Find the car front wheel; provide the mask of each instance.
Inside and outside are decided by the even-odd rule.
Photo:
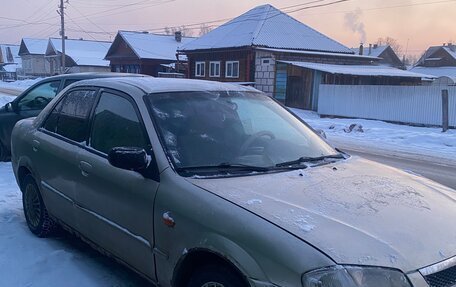
[[[8,157],[7,154],[6,149],[0,142],[0,162],[8,161]]]
[[[240,276],[230,268],[224,266],[214,265],[206,265],[199,268],[197,268],[191,277],[187,286],[188,287],[242,287],[246,286],[245,282],[241,276]]]
[[[39,237],[46,237],[52,234],[56,227],[55,221],[50,218],[47,210],[44,203],[37,185],[32,175],[27,175],[24,179],[22,183],[23,189],[23,193],[22,197],[23,205],[24,212],[27,224],[29,228],[33,233]]]

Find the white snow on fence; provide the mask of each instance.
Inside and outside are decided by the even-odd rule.
[[[359,118],[372,119],[387,121],[428,125],[442,125],[442,89],[448,89],[449,93],[449,123],[452,128],[456,126],[456,86],[400,86],[332,85],[320,85],[318,105],[318,114],[324,115]]]

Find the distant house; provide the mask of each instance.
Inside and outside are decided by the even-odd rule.
[[[17,72],[20,72],[22,67],[22,61],[19,55],[18,56],[19,50],[19,45],[0,44],[0,80],[5,81],[12,81],[17,79]]]
[[[165,73],[182,72],[184,66],[182,64],[186,62],[186,58],[181,58],[179,65],[176,66],[177,59],[176,57],[177,49],[195,39],[194,38],[184,37],[178,32],[174,35],[161,35],[144,32],[137,32],[119,31],[107,53],[105,59],[110,61],[111,72],[141,73],[158,77],[160,73]]]
[[[51,74],[49,61],[45,57],[48,39],[39,39],[23,38],[20,45],[19,51],[19,55],[22,60],[22,71],[23,75],[28,76],[34,77],[43,76],[50,76]]]
[[[405,65],[400,59],[399,57],[390,45],[385,45],[369,44],[369,46],[367,47],[360,46],[359,48],[352,48],[352,51],[357,55],[363,55],[367,56],[376,57],[380,59],[378,62],[381,65],[398,68],[401,69],[405,69]]]
[[[109,65],[109,61],[105,60],[104,58],[108,50],[112,43],[111,42],[74,39],[65,39],[65,65],[66,69],[65,73],[92,72],[107,72],[110,70]],[[62,49],[62,43],[61,39],[55,38],[50,38],[47,45],[45,56],[50,64],[50,73],[53,75],[61,73]]]
[[[441,46],[433,46],[429,48],[410,71],[420,73],[431,75],[438,77],[434,84],[447,84],[456,85],[456,45],[451,43]]]
[[[245,84],[251,83],[258,89],[283,102],[288,106],[310,109],[317,109],[319,85],[323,83],[338,84],[388,84],[395,85],[420,83],[421,77],[415,74],[396,69],[391,73],[385,72],[385,67],[380,66],[381,59],[375,56],[357,55],[349,48],[326,36],[293,18],[270,5],[263,5],[255,8],[215,29],[203,36],[182,47],[178,52],[188,58],[189,68],[188,78],[234,82]]]

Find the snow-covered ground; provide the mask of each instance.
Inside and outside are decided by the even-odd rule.
[[[290,109],[314,128],[323,130],[326,134],[329,142],[335,146],[344,149],[367,151],[373,153],[387,153],[395,155],[408,156],[416,158],[428,158],[451,162],[456,162],[456,130],[453,129],[443,133],[440,128],[417,127],[387,123],[382,121],[357,119],[320,118],[315,112],[306,111],[297,109]],[[349,127],[353,124],[358,125],[353,131],[347,132]],[[356,130],[359,125],[362,126],[362,132]]]
[[[0,89],[2,88],[15,90],[22,91],[26,89],[37,82],[43,79],[44,78],[38,78],[36,79],[20,80],[12,82],[6,82],[0,81]]]
[[[79,240],[65,233],[57,237],[42,239],[35,237],[28,229],[23,213],[22,207],[21,194],[15,180],[10,163],[0,163],[0,286],[37,287],[62,286],[76,287],[83,286],[93,287],[106,286],[151,286],[141,278],[127,269],[95,251]]]
[[[4,105],[9,102],[13,101],[16,97],[15,96],[11,96],[6,94],[0,93],[0,107]]]

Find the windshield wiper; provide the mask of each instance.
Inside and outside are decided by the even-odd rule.
[[[176,168],[180,171],[192,171],[211,170],[229,170],[246,171],[265,172],[271,170],[268,167],[254,166],[236,163],[223,163],[216,165],[200,166],[196,166],[182,167]]]
[[[279,167],[285,167],[302,164],[303,163],[309,163],[323,161],[327,159],[341,159],[345,158],[343,154],[339,153],[339,154],[330,155],[317,157],[301,157],[296,160],[279,163],[274,166]]]

